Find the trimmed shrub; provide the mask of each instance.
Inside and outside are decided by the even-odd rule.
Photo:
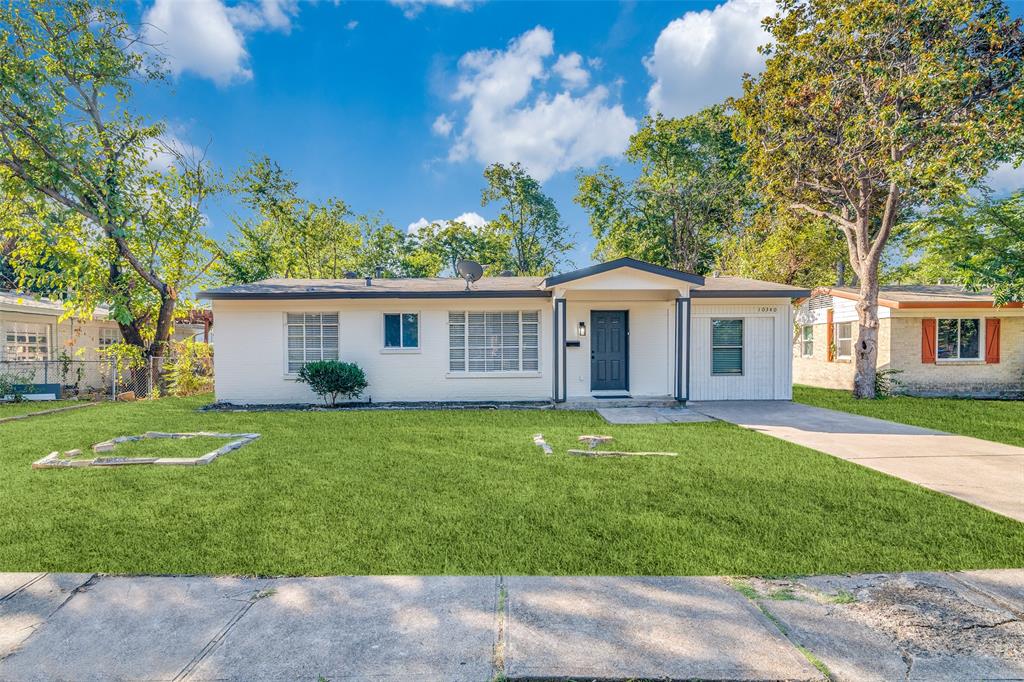
[[[357,398],[368,385],[364,372],[357,364],[332,360],[324,360],[307,363],[300,368],[298,375],[298,380],[308,384],[312,390],[324,400],[327,405],[334,406],[339,395],[350,399]]]

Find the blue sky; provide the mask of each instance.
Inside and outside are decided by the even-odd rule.
[[[174,76],[168,86],[139,90],[137,104],[146,114],[165,121],[172,136],[182,144],[206,149],[207,158],[229,175],[254,155],[270,155],[293,174],[303,195],[316,201],[339,196],[360,213],[379,212],[402,229],[422,219],[443,220],[474,213],[486,220],[495,217],[497,207],[480,207],[483,168],[488,162],[521,160],[551,193],[579,245],[571,257],[577,266],[589,263],[594,242],[585,215],[573,202],[576,168],[606,163],[623,170],[621,156],[630,135],[645,114],[685,115],[740,91],[740,74],[759,69],[760,18],[773,10],[772,0],[728,0],[724,2],[470,2],[463,0],[395,0],[391,2],[298,2],[293,0],[147,0],[129,9],[151,43],[158,43]],[[214,235],[220,238],[229,228],[230,201],[223,200],[209,209]]]

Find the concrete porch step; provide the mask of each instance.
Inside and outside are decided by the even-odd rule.
[[[574,397],[569,398],[564,402],[555,404],[556,409],[579,410],[592,410],[602,408],[661,407],[678,407],[685,404],[669,396],[635,396],[637,397],[614,398]]]

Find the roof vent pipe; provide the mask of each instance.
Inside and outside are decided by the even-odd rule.
[[[375,272],[374,276],[379,279],[383,277],[383,268],[379,266],[375,268]]]
[[[372,285],[372,279],[370,276],[366,276],[368,277],[365,277],[365,283],[368,288]]]

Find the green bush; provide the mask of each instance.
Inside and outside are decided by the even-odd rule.
[[[364,371],[355,363],[342,362],[335,360],[325,360],[307,363],[303,365],[298,374],[298,380],[308,384],[314,393],[322,397],[326,404],[332,406],[336,404],[338,396],[343,396],[349,398],[357,398],[368,385]]]
[[[196,341],[192,339],[186,339],[172,345],[172,356],[164,365],[169,390],[172,395],[182,397],[210,391],[214,388],[211,374],[212,348],[206,343]]]

